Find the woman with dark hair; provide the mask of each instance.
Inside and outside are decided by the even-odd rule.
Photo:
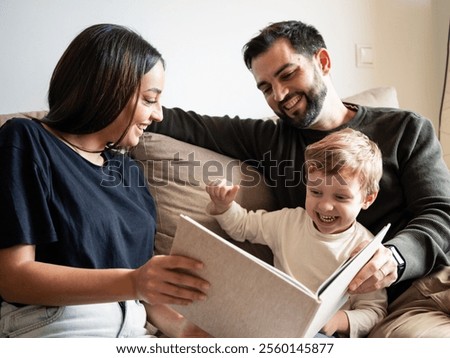
[[[72,41],[55,68],[49,87],[49,113],[43,120],[11,119],[0,130],[0,291],[0,337],[73,337],[77,336],[140,337],[151,336],[156,330],[149,322],[156,324],[167,335],[202,335],[201,331],[170,310],[166,304],[188,304],[204,298],[209,283],[182,272],[202,269],[202,263],[188,258],[175,256],[152,256],[156,221],[155,205],[142,174],[134,161],[117,149],[135,146],[144,130],[151,122],[163,120],[160,98],[164,85],[164,62],[159,52],[135,32],[117,25],[101,24],[88,27]]]

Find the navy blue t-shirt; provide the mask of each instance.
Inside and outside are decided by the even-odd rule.
[[[46,130],[38,121],[25,119],[11,119],[0,128],[0,249],[20,244],[36,245],[36,261],[74,267],[93,268],[138,268],[152,256],[156,223],[155,218],[156,214],[154,201],[146,186],[145,178],[137,163],[127,156],[109,151],[104,153],[105,162],[103,166],[94,165],[79,155],[64,143]]]

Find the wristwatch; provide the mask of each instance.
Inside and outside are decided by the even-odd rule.
[[[397,263],[397,282],[403,273],[405,269],[406,263],[404,259],[400,253],[394,245],[385,245],[386,248],[390,249],[393,255],[393,256]]]

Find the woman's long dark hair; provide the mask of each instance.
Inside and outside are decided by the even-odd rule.
[[[90,27],[81,32],[71,43],[60,59],[53,73],[50,83],[48,95],[49,113],[42,121],[52,128],[63,133],[78,134],[94,133],[106,127],[115,120],[139,88],[143,76],[159,61],[163,61],[161,54],[138,34],[131,30],[122,26],[111,24],[99,24]],[[118,141],[123,138],[125,132]]]

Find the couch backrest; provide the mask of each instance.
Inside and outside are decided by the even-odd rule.
[[[30,118],[28,119],[35,118],[40,119],[44,117],[48,112],[46,111],[34,111],[30,112],[21,112],[6,114],[0,114],[0,126],[1,126],[8,120],[15,117],[20,118]]]
[[[209,201],[209,197],[205,190],[206,185],[209,181],[219,178],[226,178],[228,182],[239,183],[241,187],[236,201],[246,208],[252,210],[260,209],[273,210],[276,206],[272,191],[266,184],[262,175],[253,168],[232,158],[219,154],[207,149],[188,144],[160,134],[150,133],[145,133],[141,139],[139,144],[131,153],[133,157],[141,163],[152,194],[156,201],[158,218],[156,248],[156,253],[167,254],[170,250],[180,213],[191,217],[223,237],[229,238],[213,218],[206,215],[205,208]],[[238,244],[243,248],[262,258],[267,259],[266,249],[256,246],[248,246],[248,244]]]

